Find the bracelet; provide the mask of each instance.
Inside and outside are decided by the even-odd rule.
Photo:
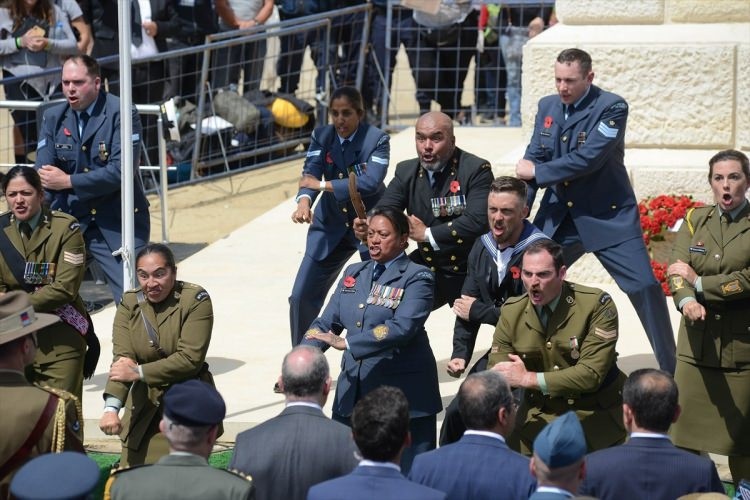
[[[22,46],[21,43],[21,37],[16,37],[15,40],[16,48],[20,50]]]
[[[325,191],[326,189],[326,182],[325,180],[321,180],[320,182],[319,191]]]

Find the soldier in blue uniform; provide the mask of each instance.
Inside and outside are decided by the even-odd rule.
[[[52,208],[72,215],[80,222],[88,252],[98,262],[105,274],[115,300],[119,302],[123,289],[123,271],[121,257],[112,257],[112,252],[120,248],[122,244],[121,225],[123,216],[121,208],[121,178],[120,99],[102,90],[99,65],[93,58],[84,55],[72,57],[65,62],[62,73],[63,89],[67,102],[50,108],[45,112],[37,151],[36,165]],[[150,221],[147,201],[138,172],[138,161],[140,150],[141,122],[134,106],[132,112],[132,126],[135,252],[147,244],[150,232]]]
[[[629,297],[639,316],[661,368],[673,374],[675,367],[675,341],[663,291],[654,276],[643,240],[637,203],[624,162],[624,143],[628,106],[623,98],[592,85],[594,76],[590,55],[579,49],[566,49],[559,54],[555,66],[555,78],[558,94],[545,97],[539,102],[533,134],[524,156],[516,165],[517,176],[532,184],[530,200],[534,198],[536,188],[547,188],[534,222],[544,232],[564,247],[565,266],[570,266],[586,252],[593,252],[618,285]]]
[[[385,191],[383,180],[386,174],[390,153],[389,137],[384,131],[366,124],[361,94],[353,87],[339,87],[332,95],[329,107],[332,124],[317,128],[314,132],[304,165],[296,199],[297,207],[291,216],[294,223],[310,223],[304,257],[297,274],[291,296],[289,297],[291,338],[293,346],[299,344],[305,332],[322,308],[326,294],[344,265],[355,252],[359,251],[363,259],[368,259],[367,248],[352,234],[351,225],[356,213],[350,199],[348,187],[350,170],[357,174],[357,186],[366,207],[373,207]],[[312,205],[320,194],[320,199],[313,216]]]

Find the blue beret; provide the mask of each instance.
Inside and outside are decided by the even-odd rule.
[[[557,468],[566,466],[576,462],[586,454],[587,448],[585,438],[582,427],[575,412],[569,411],[546,426],[538,435],[533,443],[534,453],[550,468]]]
[[[99,467],[94,461],[82,453],[69,451],[60,453],[51,453],[38,456],[25,464],[13,477],[10,490],[13,496],[21,500],[66,500],[83,499],[87,497],[97,485],[100,475]]]
[[[190,426],[207,426],[216,425],[222,422],[226,413],[226,407],[223,398],[213,386],[196,379],[192,379],[172,386],[164,396],[164,415],[175,423]]]

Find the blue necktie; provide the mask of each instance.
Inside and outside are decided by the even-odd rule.
[[[90,115],[85,111],[84,111],[79,114],[79,137],[82,137],[86,127],[88,121],[90,117]]]
[[[378,263],[375,266],[373,274],[373,281],[377,281],[386,269],[386,265]]]

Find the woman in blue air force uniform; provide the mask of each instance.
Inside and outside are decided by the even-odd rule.
[[[403,390],[409,402],[412,443],[402,457],[402,472],[407,473],[415,454],[436,448],[436,414],[442,409],[435,360],[424,325],[432,306],[434,282],[434,275],[429,269],[411,261],[404,251],[408,244],[409,226],[405,214],[389,208],[370,211],[367,243],[372,261],[353,264],[347,267],[321,317],[314,321],[302,342],[326,349],[331,346],[344,352],[333,405],[333,418],[347,424],[357,401],[370,391],[381,385],[395,386]]]

